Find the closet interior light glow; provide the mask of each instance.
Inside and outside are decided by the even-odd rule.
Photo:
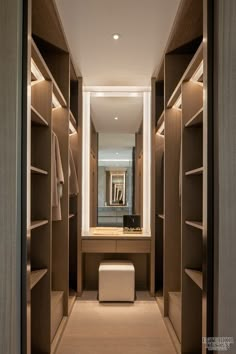
[[[77,132],[74,126],[71,122],[70,120],[69,125],[70,135],[77,133]]]
[[[40,71],[32,58],[31,59],[31,72],[36,79],[37,81],[41,81],[45,80],[45,79]]]
[[[173,108],[180,109],[181,109],[182,103],[182,96],[180,93],[180,95],[173,106]]]
[[[55,109],[56,108],[60,108],[61,106],[61,105],[55,95],[56,94],[52,94],[52,100],[53,108]]]
[[[130,162],[133,160],[127,159],[99,159],[99,162]]]
[[[199,81],[203,74],[203,62],[202,60],[199,66],[193,75],[191,79],[191,81],[198,82],[199,82]]]
[[[116,33],[113,34],[113,39],[116,40],[118,40],[120,38],[120,34]]]

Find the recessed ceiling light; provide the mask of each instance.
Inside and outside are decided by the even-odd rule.
[[[114,120],[118,120],[118,117],[115,117]]]
[[[113,34],[113,39],[116,40],[118,40],[120,38],[120,34],[116,33]]]
[[[119,155],[118,151],[117,153],[116,151],[116,155]]]

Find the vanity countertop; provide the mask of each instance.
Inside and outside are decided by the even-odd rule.
[[[82,235],[82,239],[140,239],[150,239],[152,234],[143,232],[139,233],[126,233],[124,232],[122,227],[93,227],[95,228],[90,228],[90,232],[84,232]]]

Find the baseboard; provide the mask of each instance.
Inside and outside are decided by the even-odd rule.
[[[171,322],[168,317],[164,317],[164,322],[168,331],[172,342],[175,348],[177,354],[181,354],[181,345],[177,336]]]

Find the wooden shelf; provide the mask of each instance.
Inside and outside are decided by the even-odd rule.
[[[201,175],[203,172],[203,167],[201,167],[199,168],[185,172],[186,177],[187,176],[194,175]]]
[[[48,123],[36,109],[32,106],[31,107],[31,120],[32,124],[40,126],[48,126]]]
[[[32,289],[46,274],[48,270],[46,269],[38,269],[40,270],[35,270],[31,271],[30,280],[30,289]]]
[[[164,220],[165,216],[164,218],[164,214],[158,214],[158,217]]]
[[[42,169],[34,167],[35,166],[31,166],[31,173],[34,174],[44,175],[48,175],[48,172]]]
[[[189,269],[185,269],[185,272],[199,288],[203,289],[203,281],[202,272],[197,270]]]
[[[75,218],[75,214],[69,214],[69,219],[73,218],[74,216]]]
[[[181,86],[184,81],[189,81],[199,66],[201,62],[203,59],[203,43],[201,43],[201,44],[193,57],[183,75],[178,83],[169,100],[168,99],[167,107],[169,108],[173,107],[173,106],[180,95],[181,93]]]
[[[42,226],[48,224],[48,220],[34,220],[36,221],[31,221],[31,224],[30,229],[32,230]]]
[[[185,223],[188,225],[198,229],[203,230],[203,224],[202,222],[192,221],[187,221],[186,219]]]
[[[31,50],[32,58],[43,76],[46,80],[48,80],[52,81],[53,85],[53,92],[55,96],[61,105],[61,106],[66,107],[67,103],[51,72],[48,67],[39,50],[33,39],[31,41]]]
[[[189,127],[197,126],[202,125],[203,121],[203,107],[186,123],[185,126],[186,128]]]

